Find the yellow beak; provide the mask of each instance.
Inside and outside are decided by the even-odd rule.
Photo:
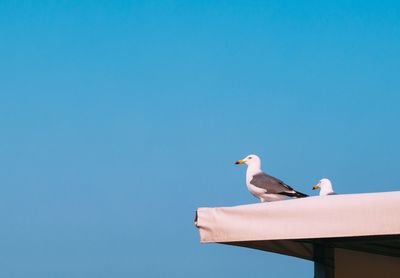
[[[316,189],[320,188],[319,185],[316,185],[312,187],[312,190],[316,190]]]
[[[239,164],[243,164],[246,162],[243,160],[238,160],[234,163],[238,165]]]

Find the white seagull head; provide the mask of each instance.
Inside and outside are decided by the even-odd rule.
[[[238,160],[234,163],[237,164],[246,164],[246,165],[254,167],[259,168],[261,167],[261,163],[260,159],[257,155],[253,154],[251,154],[240,160]]]
[[[328,195],[330,193],[334,193],[332,186],[332,184],[330,180],[326,178],[322,178],[317,185],[313,186],[313,188],[311,189],[315,190],[319,188],[321,189],[319,195]]]

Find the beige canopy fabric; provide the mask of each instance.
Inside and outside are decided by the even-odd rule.
[[[195,223],[199,230],[201,242],[206,243],[214,242],[263,250],[287,255],[314,261],[314,278],[390,277],[400,277],[400,192],[319,196],[290,200],[231,207],[211,208],[199,208],[196,213]]]
[[[368,252],[385,255],[400,257],[400,192],[386,192],[382,193],[356,194],[319,196],[266,203],[260,203],[230,207],[208,208],[201,208],[197,210],[195,223],[199,230],[201,243],[216,242],[264,250],[298,257],[315,261],[315,246],[320,245]]]
[[[322,238],[387,235],[400,234],[400,192],[379,193],[319,196],[297,199],[231,207],[209,208],[198,208],[196,225],[199,229],[201,242],[223,242],[269,240]]]

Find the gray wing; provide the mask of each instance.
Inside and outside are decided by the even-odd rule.
[[[327,195],[339,195],[335,192],[330,192],[332,193],[328,193]]]
[[[254,175],[250,183],[255,186],[266,190],[268,193],[277,194],[284,192],[293,191],[293,189],[282,181],[272,176],[268,175],[264,173],[259,173],[255,175]]]

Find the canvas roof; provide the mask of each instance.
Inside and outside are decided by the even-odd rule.
[[[201,208],[197,210],[195,223],[199,230],[201,243],[222,243],[264,250],[298,257],[313,260],[315,244],[386,255],[400,257],[400,192],[393,192],[320,196],[266,203],[261,203],[229,207]]]

